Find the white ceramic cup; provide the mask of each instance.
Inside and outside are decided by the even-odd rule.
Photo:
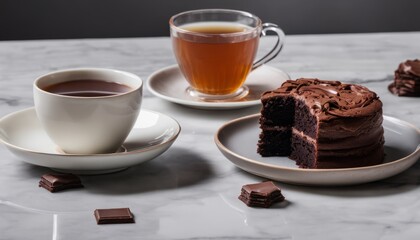
[[[142,95],[143,81],[137,76],[130,73],[111,69],[93,68],[82,68],[78,69],[71,69],[58,71],[46,74],[37,78],[34,83],[33,88],[34,99],[36,112],[39,119],[46,132],[54,143],[66,153],[71,154],[98,154],[115,152],[119,149],[131,130],[139,114],[142,100]],[[128,91],[114,95],[93,97],[68,96],[46,91],[50,85],[77,80],[87,80],[98,80],[117,83],[125,85],[130,88]]]

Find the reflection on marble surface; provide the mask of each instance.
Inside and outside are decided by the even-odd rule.
[[[153,161],[113,174],[81,177],[85,187],[52,194],[38,187],[39,177],[50,169],[28,165],[15,158],[3,145],[0,149],[0,239],[242,239],[417,239],[420,234],[418,226],[420,222],[420,162],[397,176],[376,182],[348,187],[306,187],[278,183],[287,200],[287,204],[267,209],[248,208],[237,199],[242,185],[263,180],[238,169],[219,152],[213,141],[214,133],[225,121],[259,112],[259,106],[227,111],[210,111],[193,109],[164,101],[153,96],[145,89],[144,108],[165,113],[177,119],[183,129],[179,138],[169,150]],[[384,113],[412,123],[415,127],[420,128],[420,111],[419,98],[397,97],[388,92],[387,86],[392,80],[393,72],[399,63],[407,59],[420,58],[420,32],[407,33],[353,34],[288,36],[283,54],[269,64],[289,73],[292,78],[305,77],[315,77],[363,84],[377,92],[384,104]],[[171,50],[169,38],[98,39],[37,41],[0,41],[0,116],[32,106],[32,82],[37,76],[54,70],[77,67],[101,67],[114,68],[135,73],[145,80],[154,71],[175,63]],[[136,218],[136,224],[97,226],[93,214],[95,208],[130,207]],[[262,51],[270,49],[269,40],[261,44]]]

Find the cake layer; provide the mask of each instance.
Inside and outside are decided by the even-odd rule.
[[[299,109],[300,110],[296,111],[295,110],[294,123],[293,127],[299,131],[303,132],[308,136],[312,138],[317,138],[318,133],[318,129],[317,124],[318,121],[315,115],[312,114],[310,110],[307,106],[305,102],[301,100],[296,100],[295,103],[295,109]]]
[[[369,116],[361,117],[337,118],[332,119],[328,121],[320,121],[318,128],[318,141],[323,142],[331,141],[331,139],[349,138],[361,135],[364,135],[367,139],[372,130],[382,129],[382,124],[383,120],[382,109],[380,108]]]
[[[320,151],[325,150],[348,150],[371,145],[376,143],[383,137],[384,131],[382,127],[376,128],[371,128],[366,131],[361,132],[361,134],[343,138],[339,137],[333,138],[316,139],[306,135],[302,132],[296,129],[297,128],[292,128],[292,134],[300,138],[304,138],[307,141],[317,145],[317,149]]]
[[[356,160],[359,157],[369,154],[369,153],[374,151],[381,145],[383,145],[384,141],[385,140],[381,139],[380,140],[370,145],[366,146],[349,149],[344,149],[326,150],[322,150],[318,149],[317,154],[318,161],[322,161],[322,159],[338,158],[351,157],[349,156],[357,157]]]
[[[356,147],[349,149],[321,150],[317,147],[316,143],[298,135],[292,134],[290,158],[296,161],[299,166],[303,168],[342,168],[355,167],[368,166],[383,163],[384,151],[383,147],[384,141],[383,137],[378,141],[375,142],[370,145],[360,147]]]
[[[290,159],[295,160],[297,165],[302,168],[317,168],[317,152],[316,143],[314,142],[309,141],[304,137],[294,134],[292,134],[291,145],[291,152],[289,156]]]
[[[319,157],[317,163],[317,168],[344,168],[359,167],[376,165],[382,163],[384,158],[384,152],[383,141],[371,147],[371,151],[364,152],[365,154],[358,156],[344,156],[336,157],[338,156],[330,157]],[[357,161],[354,160],[357,159]]]
[[[295,110],[295,101],[293,97],[289,96],[272,96],[274,97],[262,99],[262,102],[265,107],[263,108],[261,113],[260,124],[267,127],[272,126],[291,126],[293,122],[293,118]]]
[[[291,127],[264,127],[260,135],[260,139],[258,143],[258,148],[257,152],[263,156],[289,156],[291,149],[290,147],[291,143]]]

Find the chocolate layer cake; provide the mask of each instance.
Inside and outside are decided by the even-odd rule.
[[[341,168],[367,166],[382,163],[384,158],[384,142],[382,122],[382,103],[375,93],[362,86],[342,83],[338,81],[327,81],[315,79],[303,79],[288,80],[278,89],[264,93],[261,99],[263,106],[260,119],[260,126],[262,130],[258,144],[258,153],[264,156],[288,156],[292,159],[302,168]]]
[[[399,96],[413,96],[420,97],[420,60],[416,59],[417,60],[407,60],[406,62],[400,63],[397,70],[395,70],[394,77],[394,82],[390,84],[388,88],[390,91],[392,93]]]

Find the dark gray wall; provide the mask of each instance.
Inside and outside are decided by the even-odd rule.
[[[420,1],[416,0],[0,0],[0,40],[35,39],[86,38],[164,36],[168,36],[168,20],[171,15],[182,11],[203,8],[226,8],[243,10],[251,12],[261,17],[264,22],[274,22],[281,26],[287,34],[334,33],[400,31],[420,31]]]

